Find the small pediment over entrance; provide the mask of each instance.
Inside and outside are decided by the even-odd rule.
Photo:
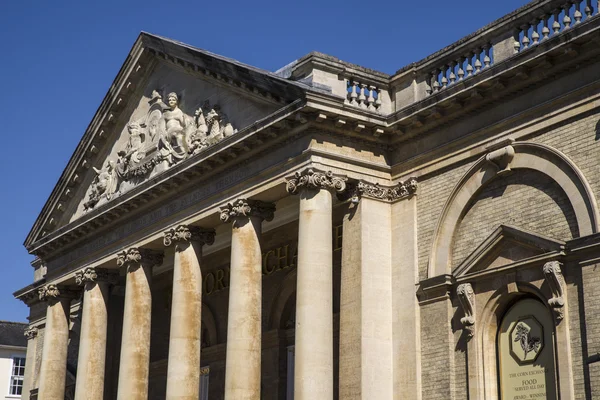
[[[457,277],[468,275],[490,269],[494,269],[507,265],[541,256],[550,253],[559,252],[564,250],[565,243],[561,241],[546,237],[542,235],[506,225],[501,225],[474,250],[462,263],[455,267],[453,275]]]

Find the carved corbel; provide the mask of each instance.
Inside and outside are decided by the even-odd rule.
[[[456,293],[464,313],[464,317],[460,320],[463,325],[467,331],[468,338],[472,338],[474,334],[475,326],[475,295],[471,283],[465,283],[458,285]]]
[[[165,232],[164,233],[163,243],[166,247],[170,246],[174,243],[179,242],[195,242],[201,245],[205,244],[210,245],[214,244],[215,234],[215,230],[210,228],[210,230],[195,226],[180,225]],[[176,244],[176,250],[179,248]]]
[[[286,188],[289,194],[298,194],[300,190],[304,188],[317,190],[324,189],[333,191],[339,194],[345,191],[347,179],[345,176],[334,175],[332,171],[323,172],[312,168],[309,168],[301,172],[296,172],[294,176],[286,178],[287,181]]]
[[[561,269],[561,263],[557,261],[551,261],[543,265],[543,272],[545,276],[545,279],[551,291],[552,296],[548,301],[549,306],[551,307],[555,314],[557,322],[561,322],[564,317],[564,310],[566,290],[566,285]]]
[[[486,161],[487,161],[495,165],[498,169],[497,174],[501,174],[510,173],[511,171],[510,165],[515,155],[515,151],[513,146],[509,145],[505,147],[491,152],[486,155]]]
[[[221,208],[220,217],[221,221],[225,222],[231,222],[238,218],[242,218],[257,217],[270,222],[274,218],[275,205],[271,203],[268,203],[256,200],[244,199],[239,199]]]
[[[118,254],[117,255],[117,265],[120,267],[132,265],[143,266],[149,266],[151,267],[162,264],[164,253],[148,249],[138,248],[131,248]]]
[[[37,337],[38,333],[38,328],[36,327],[28,327],[24,332],[24,336],[28,339],[26,340],[31,340]]]

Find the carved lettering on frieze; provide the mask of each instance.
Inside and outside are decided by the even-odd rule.
[[[84,285],[88,282],[107,282],[113,284],[117,282],[118,271],[105,269],[99,268],[87,267],[82,270],[78,271],[75,275],[76,284],[80,286]]]
[[[271,221],[274,216],[275,208],[275,204],[255,200],[245,199],[239,199],[221,208],[220,219],[224,222],[229,222],[234,220],[237,218],[254,217],[258,217],[267,221]]]
[[[28,327],[24,332],[24,336],[29,340],[31,340],[38,336],[38,328],[36,327]]]
[[[148,266],[154,266],[162,264],[164,254],[153,250],[140,248],[131,248],[118,254],[117,255],[117,264],[119,267],[126,266],[130,264]]]
[[[204,245],[204,244],[211,245],[214,243],[215,235],[215,229],[205,229],[195,226],[180,225],[165,232],[163,240],[165,246],[170,246],[175,242],[190,242],[194,241]]]
[[[294,176],[286,178],[287,182],[286,187],[287,191],[291,194],[297,194],[301,188],[314,189],[327,189],[339,193],[346,191],[346,186],[347,178],[344,176],[334,175],[332,171],[323,172],[312,168],[309,168],[301,172],[296,172]]]
[[[456,292],[462,309],[464,313],[464,317],[460,320],[463,325],[467,331],[468,338],[472,338],[474,334],[475,318],[475,295],[471,283],[464,283],[459,285],[458,286]]]
[[[207,99],[202,106],[197,108],[193,116],[184,113],[179,107],[179,96],[173,92],[167,94],[167,103],[164,103],[160,93],[153,91],[148,114],[139,120],[132,120],[127,124],[128,138],[127,143],[119,150],[115,159],[109,159],[101,169],[94,168],[96,175],[91,185],[88,198],[84,205],[84,211],[92,210],[102,199],[107,201],[121,194],[122,182],[129,182],[126,190],[147,178],[159,166],[164,170],[179,162],[192,156],[230,136],[237,132],[218,105],[211,105]]]
[[[553,296],[548,301],[549,306],[551,307],[555,314],[557,322],[563,321],[564,316],[565,294],[565,281],[561,269],[561,263],[557,261],[551,261],[544,264],[543,269],[544,276]]]

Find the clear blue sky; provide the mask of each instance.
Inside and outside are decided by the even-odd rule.
[[[175,39],[268,70],[275,70],[311,51],[320,51],[363,66],[389,73],[430,54],[525,4],[523,0],[475,2],[476,7],[438,0],[416,1],[350,1],[308,0],[300,2],[284,1],[90,1],[2,0],[0,4],[0,75],[1,79],[0,112],[2,143],[1,168],[4,178],[0,200],[0,242],[2,246],[0,290],[0,320],[26,321],[27,308],[11,296],[14,291],[32,282],[31,256],[25,250],[22,243],[138,35],[141,30]]]

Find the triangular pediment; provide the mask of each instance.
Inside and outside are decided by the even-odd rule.
[[[454,269],[453,276],[459,277],[497,268],[527,260],[531,260],[543,255],[564,250],[565,243],[539,234],[514,227],[506,225],[501,225],[486,239],[460,264]]]
[[[78,146],[26,240],[25,244],[30,250],[36,241],[108,203],[175,165],[186,161],[213,146],[246,130],[302,98],[306,89],[304,85],[284,79],[274,74],[174,41],[143,33],[138,39]]]

